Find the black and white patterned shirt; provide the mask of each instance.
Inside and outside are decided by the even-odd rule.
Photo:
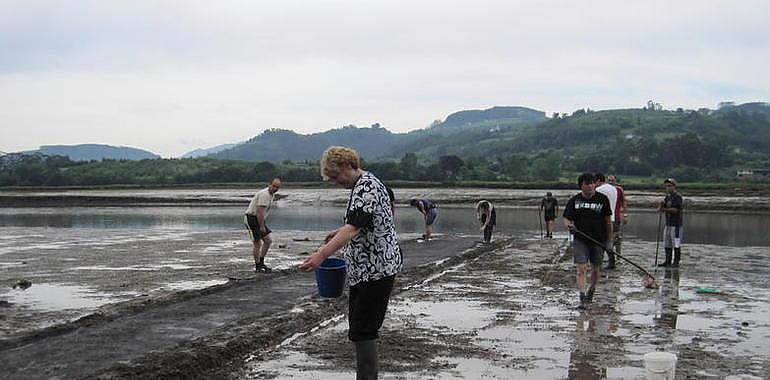
[[[373,281],[399,273],[403,266],[401,252],[398,242],[390,200],[385,186],[373,174],[362,170],[362,174],[352,189],[343,222],[360,228],[359,233],[348,243],[343,248],[343,254],[347,263],[348,283],[351,286],[363,281]]]

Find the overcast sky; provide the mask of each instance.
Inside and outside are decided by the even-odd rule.
[[[498,105],[522,105],[547,112],[571,112],[579,108],[602,109],[640,107],[650,98],[669,108],[715,108],[718,101],[770,101],[770,4],[766,0],[591,1],[448,1],[364,1],[250,1],[154,1],[0,0],[0,151],[13,152],[50,144],[98,143],[138,147],[172,158],[196,148],[246,140],[269,128],[291,129],[299,133],[319,132],[349,124],[368,126],[376,122],[395,133],[421,128],[458,110],[487,108]]]

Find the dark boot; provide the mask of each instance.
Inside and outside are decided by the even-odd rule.
[[[607,252],[608,260],[608,265],[603,269],[610,270],[615,269],[616,267],[616,258],[614,254],[609,252]]]
[[[672,266],[674,267],[678,267],[680,262],[681,254],[681,248],[674,248],[674,260]]]
[[[671,265],[672,255],[672,248],[665,248],[666,258],[664,263],[657,265],[660,267],[668,267]]]
[[[373,340],[359,341],[354,342],[356,350],[357,368],[356,380],[376,380],[378,376],[378,359],[376,339],[371,339]]]

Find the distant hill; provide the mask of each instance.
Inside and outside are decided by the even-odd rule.
[[[206,156],[226,150],[234,147],[239,144],[224,144],[215,146],[208,148],[204,148],[196,149],[192,151],[186,153],[181,156],[183,158],[191,158],[202,157]]]
[[[456,112],[448,116],[445,121],[433,127],[440,128],[448,128],[462,126],[468,126],[486,121],[513,121],[521,123],[545,121],[545,114],[544,112],[525,107],[511,106],[503,107],[499,106],[483,110],[468,110]]]
[[[403,139],[404,135],[394,134],[376,124],[368,128],[361,128],[353,126],[348,126],[319,133],[307,135],[298,134],[290,130],[274,129],[268,130],[244,143],[224,151],[208,156],[214,158],[253,161],[270,161],[277,162],[288,160],[299,162],[306,160],[317,161],[325,149],[332,145],[340,145],[352,147],[368,159],[384,157],[391,149]]]
[[[123,159],[130,160],[153,159],[160,158],[160,156],[145,150],[128,147],[97,144],[83,144],[79,145],[45,145],[36,150],[23,152],[27,154],[59,155],[68,157],[74,161],[83,161],[109,159]]]
[[[716,115],[724,115],[733,112],[741,113],[746,114],[757,114],[762,115],[766,117],[770,117],[770,104],[763,102],[754,102],[737,105],[729,102],[727,103],[720,104],[720,108],[713,112]]]
[[[705,108],[665,110],[658,106],[632,109],[590,110],[581,108],[570,114],[556,114],[550,119],[539,111],[517,107],[496,107],[486,110],[457,112],[425,129],[400,134],[390,132],[377,124],[363,128],[348,126],[308,135],[277,129],[268,130],[246,142],[204,158],[156,160],[112,160],[88,162],[74,162],[64,157],[43,155],[38,153],[65,155],[78,159],[129,158],[125,155],[105,154],[103,145],[100,154],[87,156],[74,154],[75,147],[44,147],[35,154],[10,153],[0,157],[0,186],[41,186],[131,184],[172,184],[264,181],[278,174],[288,181],[314,181],[318,179],[317,163],[322,151],[331,145],[346,145],[357,149],[366,161],[366,167],[385,180],[442,181],[554,181],[574,178],[575,173],[593,171],[639,177],[672,177],[685,182],[735,181],[736,171],[747,168],[766,169],[770,163],[770,105],[763,103],[736,104],[724,102],[715,110]],[[158,157],[142,150],[144,159]]]
[[[485,110],[470,110],[460,111],[449,115],[445,121],[437,123],[428,128],[401,134],[391,132],[375,124],[368,128],[360,128],[352,125],[306,136],[289,130],[274,129],[266,131],[242,144],[208,156],[213,158],[255,161],[270,161],[277,162],[288,160],[296,162],[305,160],[316,161],[327,147],[333,145],[340,145],[352,147],[368,160],[399,159],[406,153],[412,152],[431,160],[437,159],[436,154],[452,153],[462,154],[467,150],[473,148],[463,136],[470,134],[487,134],[493,132],[507,131],[546,120],[544,112],[524,107],[495,107]]]

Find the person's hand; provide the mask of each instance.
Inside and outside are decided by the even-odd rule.
[[[308,257],[299,265],[299,269],[306,272],[311,272],[318,268],[325,259],[324,255],[321,255],[319,251],[315,251],[312,255]]]
[[[571,224],[567,225],[567,227],[570,233],[573,234],[574,234],[576,230],[574,224]]]
[[[330,232],[326,235],[324,239],[324,243],[327,243],[338,233],[339,229],[337,229]]]
[[[264,235],[267,233],[267,232],[266,228],[262,227],[260,229],[261,234]]]
[[[624,225],[628,223],[628,216],[627,214],[623,214],[622,219],[622,224],[624,224]]]

